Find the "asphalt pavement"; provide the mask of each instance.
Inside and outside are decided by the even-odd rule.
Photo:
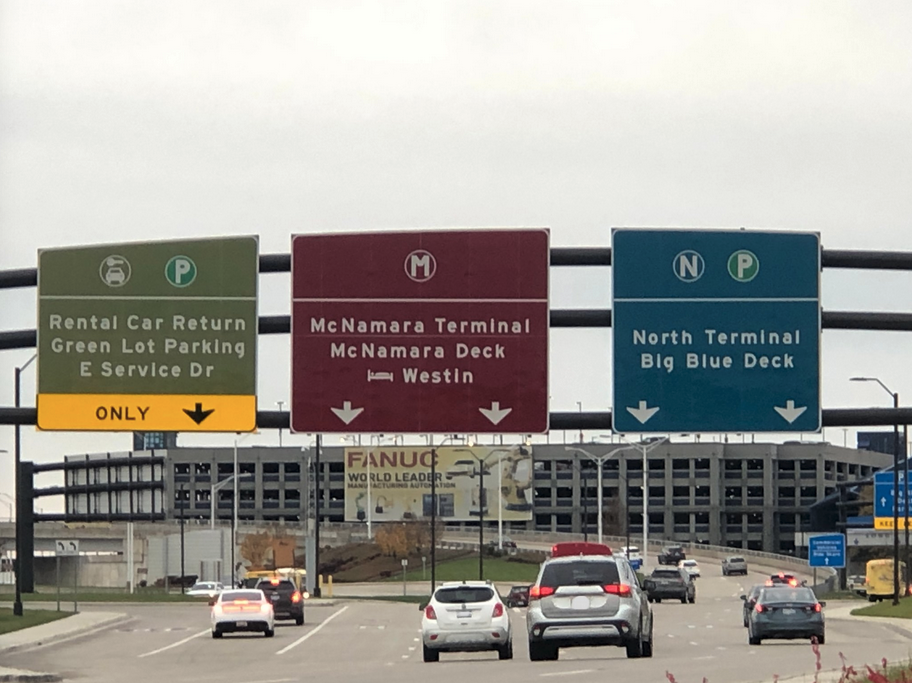
[[[423,683],[431,672],[436,683],[463,683],[467,679],[486,679],[496,675],[500,683],[525,683],[543,677],[569,678],[574,683],[594,683],[610,677],[665,683],[670,673],[676,681],[700,681],[705,677],[712,683],[771,683],[775,678],[802,683],[813,681],[818,660],[807,641],[774,641],[751,647],[741,621],[740,594],[763,575],[720,577],[713,570],[699,580],[696,605],[656,604],[656,651],[653,659],[628,660],[621,648],[585,648],[561,650],[559,662],[529,662],[522,609],[511,610],[516,658],[500,663],[494,653],[444,654],[437,665],[421,662],[420,615],[415,604],[361,601],[343,598],[307,601],[305,626],[280,623],[272,640],[243,633],[216,641],[210,638],[207,604],[86,604],[79,615],[0,638],[0,663],[16,670],[0,670],[0,680],[81,680],[96,683],[148,683],[164,681],[171,683],[272,683],[320,680],[326,683],[349,683],[360,678],[375,683]],[[847,612],[863,603],[833,601],[826,607],[827,645],[819,647],[821,672],[817,676],[818,683],[838,680],[843,656],[858,669],[864,663],[876,664],[882,656],[892,660],[907,659],[912,626],[904,620],[851,618]],[[354,595],[401,593],[401,583],[346,585],[342,592]]]

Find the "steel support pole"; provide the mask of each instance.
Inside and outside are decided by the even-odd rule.
[[[597,483],[597,516],[598,514],[597,525],[598,543],[602,543],[603,529],[603,488],[602,484],[603,472],[603,460],[599,459],[596,461],[598,466]]]
[[[232,514],[230,535],[231,539],[231,547],[230,551],[231,563],[230,567],[231,585],[232,588],[236,587],[237,582],[235,565],[236,561],[235,553],[236,551],[236,532],[238,521],[238,498],[239,494],[238,487],[238,440],[236,437],[234,441],[233,458],[233,477],[234,475],[233,485]]]
[[[644,445],[642,449],[643,461],[643,547],[641,550],[642,563],[640,568],[645,572],[648,554],[648,530],[649,526],[648,503],[649,492],[648,469],[648,461],[647,454],[649,449]]]
[[[503,520],[502,516],[503,504],[502,495],[503,491],[502,484],[502,453],[498,455],[498,547],[500,551],[503,551]]]
[[[484,580],[483,564],[484,562],[484,514],[485,510],[484,489],[484,462],[478,459],[479,469],[479,578],[480,581]]]
[[[899,499],[900,495],[899,474],[900,463],[899,426],[898,421],[894,426],[894,505],[893,509],[894,523],[893,554],[893,567],[894,589],[893,604],[898,606],[900,593],[900,569],[899,564],[900,558],[899,545]],[[893,406],[896,410],[899,405],[899,392],[893,394]],[[903,481],[902,493],[906,491],[907,482]],[[905,506],[905,496],[903,496]]]
[[[321,597],[320,580],[320,523],[321,507],[320,503],[322,486],[320,471],[320,461],[322,445],[322,434],[316,434],[316,447],[314,463],[315,477],[314,495],[315,499],[314,503],[315,509],[315,525],[314,534],[315,540],[314,563],[316,574],[313,584],[315,597]]]
[[[910,568],[912,565],[912,561],[910,561],[910,550],[909,545],[910,541],[909,518],[909,512],[908,501],[905,503],[904,522],[905,548],[904,557],[906,573],[904,578],[905,584],[909,584]],[[903,425],[903,448],[904,482],[905,480],[904,493],[908,491],[909,483],[909,465],[908,438],[908,425]],[[908,585],[903,585],[903,594],[908,593]],[[906,497],[904,494],[904,501]]]
[[[437,509],[436,486],[436,465],[437,453],[436,449],[432,445],[431,454],[431,532],[430,536],[431,542],[430,554],[431,570],[431,595],[436,589],[436,525]]]
[[[181,593],[185,594],[185,589],[184,579],[185,571],[185,507],[183,504],[183,494],[184,486],[182,483],[181,488],[181,499],[180,522],[180,577]]]
[[[18,422],[14,427],[14,465],[16,504],[17,510],[15,528],[16,567],[15,576],[15,595],[13,607],[13,615],[23,617],[23,606],[21,594],[22,572],[24,562],[22,549],[23,545],[23,518],[22,511],[24,504],[22,499],[21,472],[21,443],[20,426]],[[14,404],[16,408],[20,408],[20,383],[21,367],[16,367],[14,371]]]

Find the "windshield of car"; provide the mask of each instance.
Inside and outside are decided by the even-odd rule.
[[[490,600],[494,594],[492,589],[484,586],[459,586],[461,587],[443,588],[439,589],[435,594],[435,600],[440,603],[450,604],[486,602]]]
[[[615,563],[607,561],[575,561],[571,562],[554,562],[545,566],[541,580],[540,585],[549,587],[597,585],[615,584],[619,583],[619,573]]]
[[[231,591],[223,593],[221,597],[222,602],[231,602],[243,600],[250,601],[261,601],[261,595],[259,591]]]
[[[758,602],[765,603],[789,602],[810,603],[817,603],[816,597],[812,590],[807,588],[768,588],[763,591]]]

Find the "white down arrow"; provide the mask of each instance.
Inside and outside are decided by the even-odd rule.
[[[808,409],[806,406],[799,407],[795,407],[795,403],[794,400],[786,400],[786,407],[782,407],[774,406],[774,410],[790,424],[791,424]]]
[[[626,407],[627,411],[637,419],[642,424],[646,423],[660,408],[658,406],[650,408],[647,408],[647,401],[639,401],[638,408]]]
[[[496,425],[512,411],[512,408],[505,408],[501,409],[499,401],[492,401],[490,408],[479,408],[479,411],[495,425]]]
[[[341,420],[347,425],[351,423],[356,417],[364,411],[364,408],[351,408],[351,401],[344,401],[342,408],[331,407],[331,409],[336,415]]]

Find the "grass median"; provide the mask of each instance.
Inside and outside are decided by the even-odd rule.
[[[208,603],[205,598],[193,597],[182,595],[179,591],[166,593],[163,589],[153,588],[137,589],[132,595],[126,588],[107,588],[85,587],[75,593],[71,590],[62,589],[60,593],[61,606],[74,601],[74,595],[78,603],[101,602],[123,603],[132,602],[155,603]],[[52,586],[37,586],[35,593],[22,593],[22,599],[23,603],[40,602],[56,602],[57,598],[56,588]],[[14,593],[10,590],[1,590],[0,595],[0,604],[14,601]]]
[[[0,607],[0,635],[48,623],[70,616],[73,613],[67,612],[58,612],[54,610],[34,609],[25,609],[22,616],[15,616],[10,608]]]
[[[484,557],[483,570],[484,579],[500,583],[530,584],[536,580],[540,565],[501,557]],[[436,569],[436,579],[438,583],[448,581],[477,580],[479,573],[479,566],[478,555],[462,558],[439,563]],[[406,581],[430,581],[430,567],[423,571],[419,568],[406,572]],[[400,572],[397,576],[391,576],[386,580],[390,582],[403,580]]]
[[[868,606],[852,610],[851,614],[854,616],[887,617],[908,619],[912,619],[912,597],[901,598],[898,605],[893,605],[890,599],[868,605]]]

